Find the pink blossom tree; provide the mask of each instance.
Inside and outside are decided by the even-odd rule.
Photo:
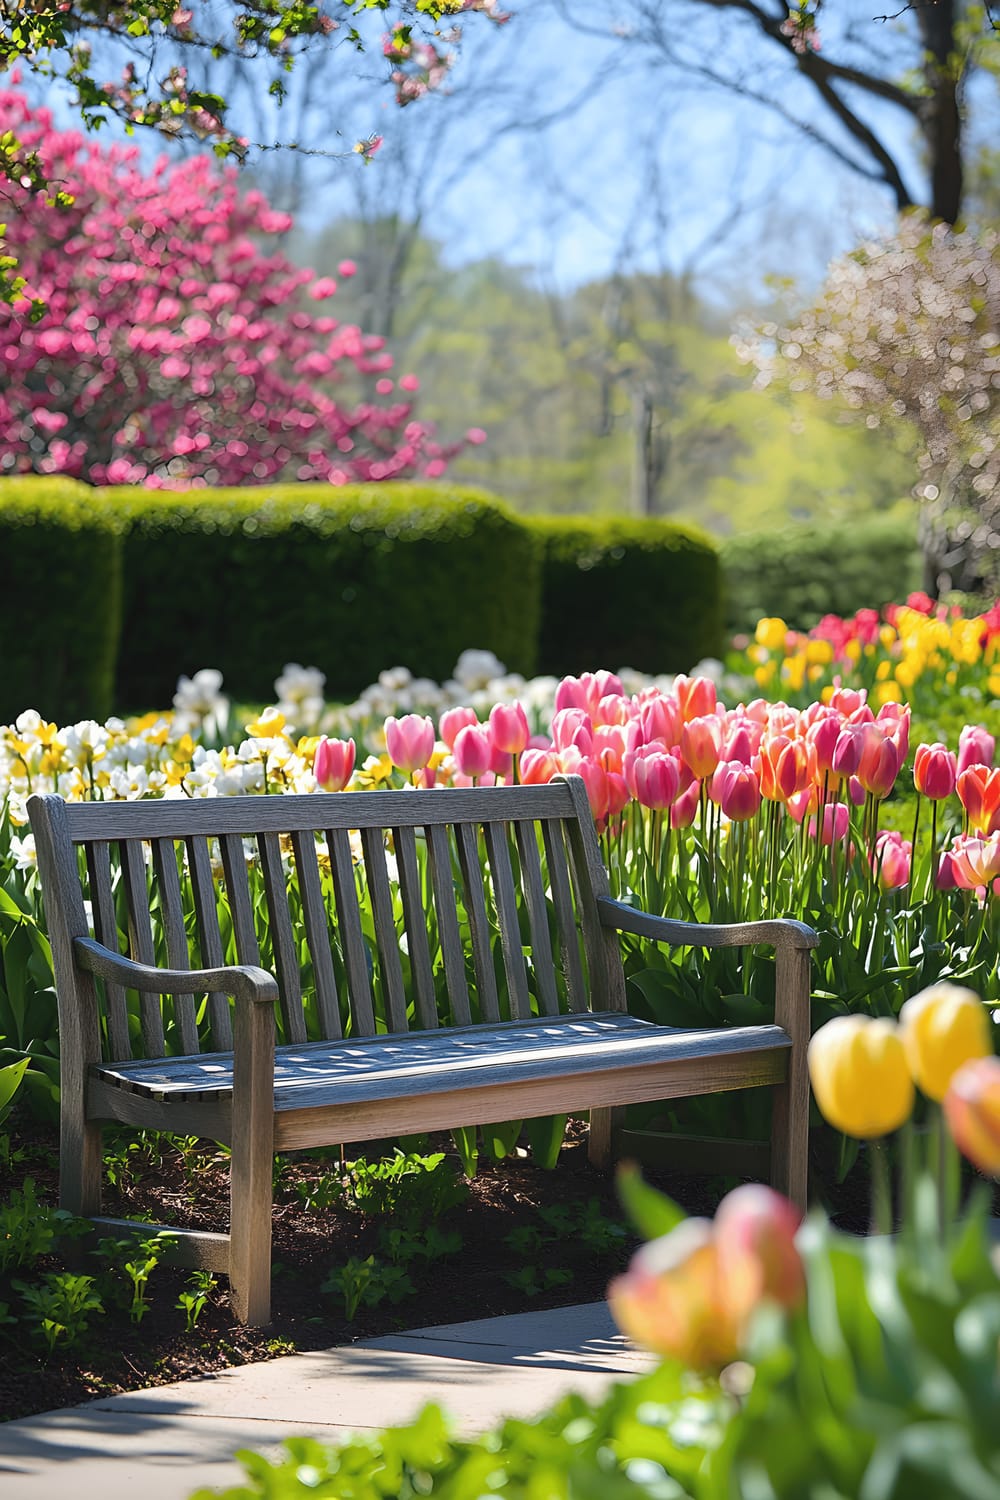
[[[412,414],[413,375],[395,381],[383,342],[317,308],[336,292],[335,281],[298,268],[260,243],[289,228],[289,216],[272,211],[259,193],[240,194],[235,173],[202,158],[144,169],[135,149],[102,149],[76,133],[56,133],[47,110],[33,108],[16,92],[0,90],[0,113],[26,148],[36,152],[48,179],[73,198],[68,208],[33,190],[12,185],[7,239],[26,283],[11,305],[0,305],[0,473],[65,473],[97,483],[162,485],[259,483],[278,479],[344,482],[440,475],[459,445],[442,446]]]

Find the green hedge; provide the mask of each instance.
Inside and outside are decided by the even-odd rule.
[[[169,704],[179,673],[218,666],[231,696],[250,701],[269,701],[275,679],[290,659],[318,666],[326,673],[328,696],[350,697],[395,663],[438,680],[448,677],[460,652],[470,646],[493,650],[513,671],[534,671],[539,608],[540,557],[534,536],[490,496],[466,488],[402,484],[334,487],[310,484],[177,492],[108,489],[104,498],[128,529],[124,549],[124,624],[117,685],[118,707],[134,709]]]
[[[917,539],[916,506],[890,515],[826,526],[791,523],[783,529],[732,537],[722,542],[722,562],[725,581],[727,630],[750,632],[760,617],[778,616],[795,629],[809,629],[826,613],[851,615],[861,608],[879,608],[890,602],[900,602],[921,585],[921,562]]]
[[[85,718],[103,719],[111,710],[121,602],[121,548],[103,505],[96,503],[94,490],[65,477],[27,476],[0,480],[0,722],[9,722],[29,706],[61,724]]]
[[[722,644],[722,611],[719,554],[713,541],[697,529],[659,520],[541,517],[528,522],[544,546],[543,604],[539,644],[539,669],[556,674],[626,666],[653,673],[689,670],[700,658],[719,655]]]

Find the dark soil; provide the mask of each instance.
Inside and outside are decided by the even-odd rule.
[[[19,1321],[0,1327],[0,1419],[8,1420],[114,1393],[191,1378],[232,1366],[412,1328],[598,1300],[638,1243],[625,1224],[612,1181],[586,1162],[586,1125],[572,1121],[556,1170],[541,1171],[521,1151],[496,1164],[481,1165],[464,1201],[434,1219],[438,1229],[461,1235],[461,1249],[435,1261],[408,1261],[404,1268],[415,1289],[400,1301],[362,1307],[348,1321],[341,1292],[322,1289],[330,1274],[353,1257],[388,1263],[383,1238],[388,1227],[420,1231],[419,1212],[371,1214],[352,1207],[304,1207],[304,1190],[343,1172],[338,1151],[327,1151],[281,1159],[275,1198],[273,1253],[273,1323],[266,1329],[243,1329],[232,1320],[226,1278],[220,1277],[191,1331],[177,1302],[191,1274],[161,1262],[149,1280],[149,1307],[138,1323],[129,1318],[123,1252],[112,1263],[77,1244],[72,1247],[72,1269],[95,1278],[107,1310],[93,1317],[78,1347],[46,1353],[36,1318],[25,1315],[20,1289],[0,1277],[0,1319],[4,1300]],[[118,1181],[105,1189],[105,1214],[219,1231],[227,1224],[228,1161],[209,1143],[144,1143],[134,1135],[109,1133],[108,1154]],[[31,1176],[40,1202],[55,1205],[57,1194],[57,1142],[54,1132],[27,1125],[11,1134],[11,1159],[0,1167],[0,1205]],[[733,1181],[647,1171],[644,1176],[694,1213],[710,1214]],[[849,1179],[839,1191],[843,1227],[863,1229],[867,1211],[866,1184]],[[14,1274],[24,1282],[39,1283],[46,1271],[66,1269],[65,1252]],[[561,1205],[566,1222],[552,1229],[541,1215]],[[453,1155],[435,1170],[461,1173]],[[427,1148],[450,1151],[450,1139],[442,1137]]]

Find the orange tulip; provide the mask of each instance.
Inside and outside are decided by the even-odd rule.
[[[980,1171],[989,1176],[1000,1176],[1000,1060],[993,1055],[966,1063],[955,1073],[942,1103],[951,1134],[960,1150]]]
[[[674,681],[673,690],[678,702],[682,720],[686,723],[693,719],[715,714],[717,698],[715,684],[711,679],[704,677],[691,678],[679,674]]]
[[[690,1219],[681,1224],[669,1234],[642,1247],[633,1258],[627,1273],[612,1280],[607,1292],[610,1309],[618,1325],[635,1343],[696,1369],[720,1369],[734,1360],[739,1352],[741,1326],[733,1310],[727,1305],[712,1225],[708,1220]]]
[[[696,779],[701,780],[712,775],[719,763],[722,745],[722,721],[713,715],[695,718],[683,724],[680,740],[681,757]]]
[[[974,765],[969,767],[958,776],[956,785],[959,797],[967,814],[970,829],[976,832],[989,832],[996,815],[1000,812],[1000,768],[991,769],[982,765]]]

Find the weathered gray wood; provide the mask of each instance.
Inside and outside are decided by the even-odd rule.
[[[369,973],[367,950],[363,938],[357,887],[348,833],[344,828],[332,828],[326,833],[335,897],[339,932],[347,977],[353,1035],[372,1036],[376,1031]]]
[[[305,1042],[306,1030],[303,1010],[298,950],[293,931],[288,902],[288,893],[278,834],[266,833],[260,836],[258,843],[268,911],[270,932],[285,1035],[289,1042]]]
[[[479,855],[477,831],[466,823],[455,827],[457,851],[463,884],[463,899],[469,922],[472,954],[476,979],[476,990],[479,1018],[482,1022],[498,1022],[500,1018],[499,1002],[490,941],[490,923],[486,908],[483,886],[483,870]]]
[[[67,804],[68,835],[77,844],[99,839],[236,835],[250,837],[269,831],[285,834],[316,831],[320,827],[367,828],[423,827],[427,823],[472,823],[574,816],[566,779],[548,785],[408,791],[344,792],[321,799],[314,795],[252,796]]]
[[[807,1206],[807,1154],[810,1091],[807,1062],[807,1053],[811,1028],[809,943],[797,944],[790,933],[786,944],[776,946],[776,975],[775,1020],[791,1038],[787,1077],[773,1092],[771,1181],[773,1186],[804,1211]]]
[[[524,956],[520,933],[515,888],[507,839],[507,824],[486,821],[484,828],[487,854],[493,885],[493,891],[500,928],[501,947],[508,988],[511,1019],[528,1019],[531,1009]]]
[[[467,983],[465,973],[465,958],[459,927],[450,848],[445,828],[431,823],[425,828],[440,943],[453,1024],[466,1025],[472,1021]]]
[[[274,1131],[274,1005],[278,991],[271,981],[271,1005],[238,1000],[235,1012],[233,1076],[230,1246],[229,1272],[234,1312],[238,1321],[258,1326],[270,1322],[270,1292]]]
[[[253,905],[250,892],[246,856],[242,835],[223,834],[219,841],[235,944],[239,962],[245,965],[260,965],[260,954],[254,921]]]
[[[66,804],[60,797],[32,795],[26,802],[35,838],[47,929],[52,951],[58,1003],[60,1043],[60,1206],[77,1216],[86,1217],[100,1212],[102,1177],[101,1125],[87,1117],[86,1096],[90,1069],[101,1061],[101,1042],[97,996],[92,976],[76,967],[73,941],[89,936],[76,852],[69,842]]]
[[[528,912],[531,943],[531,964],[540,1011],[548,1015],[558,1015],[560,1010],[556,981],[535,825],[521,822],[513,825],[521,869],[522,887]]]
[[[136,1220],[97,1216],[90,1220],[94,1233],[119,1238],[130,1236],[146,1238],[162,1233],[171,1237],[163,1246],[161,1258],[167,1264],[228,1274],[230,1257],[230,1240],[228,1234],[182,1229]]]
[[[417,1016],[424,1029],[438,1026],[436,998],[428,944],[426,918],[413,827],[401,824],[392,826],[392,836],[396,859],[408,952],[415,994]]]
[[[572,855],[572,864],[578,896],[578,905],[588,963],[592,1004],[601,1009],[625,1010],[627,1006],[623,965],[617,940],[612,933],[602,928],[597,913],[597,902],[609,896],[608,878],[601,859],[600,851],[583,780],[578,777],[566,777],[565,781],[574,805],[575,817],[566,823],[566,832]]]
[[[319,874],[314,832],[293,831],[292,841],[308,945],[312,960],[318,1012],[324,1037],[331,1039],[342,1036],[342,1025],[331,951],[328,921]]]
[[[119,937],[113,891],[110,858],[110,845],[105,842],[86,845],[86,853],[95,936],[105,947],[118,951]],[[109,1049],[111,1058],[125,1060],[132,1057],[125,988],[108,979],[105,983],[105,991]]]
[[[807,951],[818,946],[818,935],[803,923],[790,919],[767,920],[740,924],[715,925],[677,921],[646,913],[602,895],[597,902],[600,921],[606,927],[646,937],[674,946],[690,946],[706,948],[764,945],[776,948],[789,948]]]
[[[560,937],[561,952],[570,1010],[584,1013],[589,1007],[589,1000],[580,953],[580,942],[573,906],[571,882],[566,854],[562,821],[546,821],[542,826],[547,868]]]
[[[152,934],[145,860],[143,845],[133,840],[122,840],[119,847],[120,861],[127,901],[130,951],[136,962],[147,966],[154,966],[156,961]],[[140,1016],[143,1044],[146,1056],[164,1055],[165,1046],[161,1000],[152,992],[140,992]]]
[[[384,832],[379,828],[366,828],[361,831],[366,880],[373,913],[379,962],[386,1012],[386,1025],[389,1032],[405,1032],[407,1028],[407,1009],[392,896],[385,859]]]
[[[588,1160],[595,1169],[602,1171],[609,1171],[617,1155],[618,1140],[624,1127],[625,1112],[623,1108],[619,1107],[614,1109],[600,1109],[594,1108],[590,1109],[588,1140]]]
[[[191,967],[185,928],[176,847],[172,840],[156,839],[152,841],[153,865],[160,897],[166,951],[169,966],[177,970]],[[195,1002],[193,992],[182,992],[173,997],[174,1014],[180,1035],[182,1051],[189,1053],[198,1052],[199,1044]]]
[[[185,843],[203,965],[212,968],[223,968],[224,958],[216,901],[216,893],[208,845],[204,837],[189,837]],[[214,989],[208,996],[208,1011],[213,1043],[218,1050],[229,1050],[232,1046],[232,1023],[228,996]]]

